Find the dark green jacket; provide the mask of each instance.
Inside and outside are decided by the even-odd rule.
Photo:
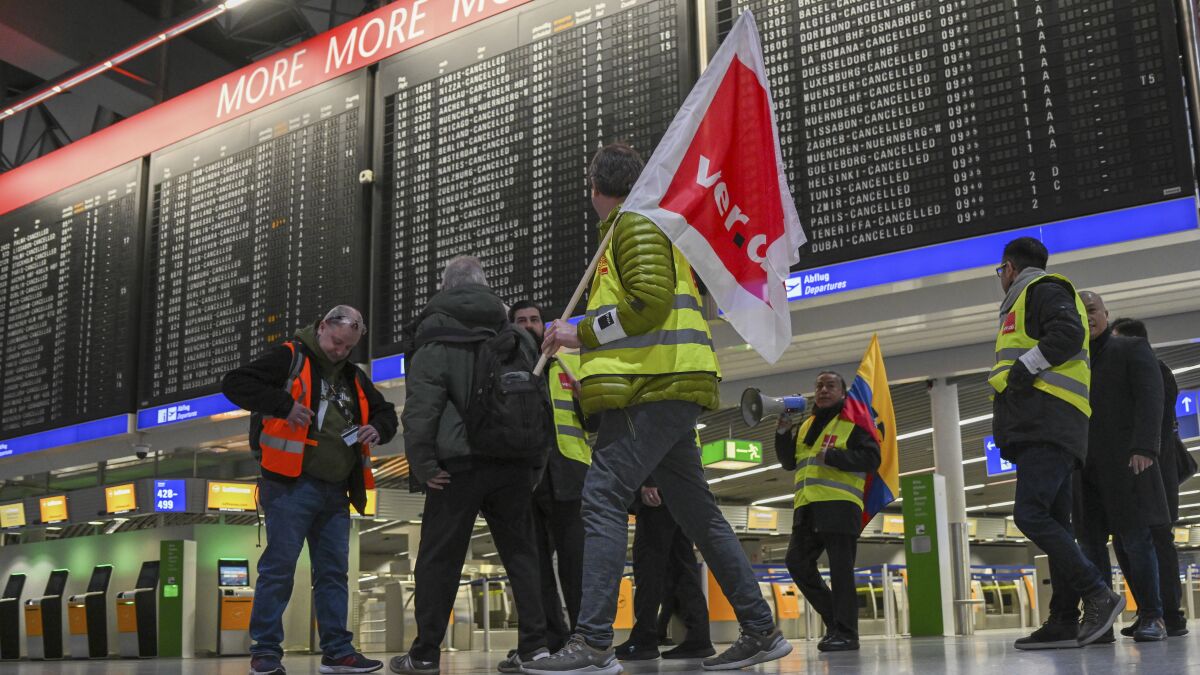
[[[654,330],[664,322],[673,308],[677,274],[691,274],[691,269],[675,270],[671,242],[661,230],[644,216],[626,212],[620,216],[613,239],[614,267],[627,296],[617,306],[618,317],[628,336],[640,335]],[[709,410],[719,407],[718,379],[712,374],[690,373],[649,377],[593,376],[583,380],[580,404],[585,415],[612,409],[620,409],[643,403],[670,400],[694,402]],[[591,322],[580,323],[579,336],[585,347],[594,348],[600,345]],[[617,218],[617,208],[600,225],[601,240]]]
[[[404,432],[405,450],[414,484],[422,486],[442,468],[450,473],[472,467],[472,454],[460,410],[465,410],[472,384],[476,348],[471,344],[428,342],[411,352],[406,375],[406,401],[401,416]],[[483,328],[499,332],[508,322],[506,306],[489,287],[469,284],[440,292],[433,297],[417,319],[416,328],[409,337],[420,344],[423,334],[434,328]],[[526,347],[533,360],[537,358],[537,347],[525,332]]]

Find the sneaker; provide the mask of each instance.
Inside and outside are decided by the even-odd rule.
[[[280,657],[273,655],[258,655],[252,657],[249,675],[286,675],[286,670],[282,665]]]
[[[640,645],[630,640],[615,647],[614,651],[618,659],[622,661],[638,661],[659,659],[660,655],[658,648],[654,646]]]
[[[1079,624],[1074,621],[1062,621],[1051,618],[1029,636],[1016,640],[1014,647],[1020,650],[1030,650],[1076,648],[1080,646],[1078,642]]]
[[[1106,588],[1102,588],[1083,599],[1083,617],[1079,627],[1078,644],[1084,646],[1095,641],[1104,633],[1109,630],[1126,605],[1126,599]]]
[[[439,662],[422,661],[415,659],[408,654],[405,654],[400,656],[394,657],[389,661],[389,669],[394,673],[401,675],[439,675],[440,671]]]
[[[1120,630],[1120,635],[1127,637],[1133,637],[1140,624],[1140,617],[1133,622]]]
[[[1139,622],[1139,626],[1133,637],[1136,642],[1159,642],[1167,639],[1168,633],[1164,621],[1160,618],[1153,619]]]
[[[506,659],[500,662],[497,667],[498,671],[502,673],[524,673],[523,664],[529,663],[550,657],[549,650],[542,648],[537,650],[526,659],[522,659],[519,655],[516,650],[510,651]]]
[[[323,656],[319,669],[320,673],[326,674],[353,673],[369,673],[381,670],[384,664],[380,661],[367,658],[359,652],[337,659],[332,659],[327,656]]]
[[[792,651],[792,645],[786,640],[777,628],[765,634],[754,634],[744,631],[733,645],[721,655],[702,661],[703,670],[734,670],[782,658]]]
[[[1165,620],[1168,637],[1180,637],[1188,634],[1186,618],[1182,618],[1175,620]]]
[[[555,654],[523,666],[524,672],[533,675],[558,675],[562,673],[586,673],[590,675],[617,675],[623,671],[613,649],[598,649],[588,644],[581,635],[576,634],[571,636],[566,646]]]
[[[859,641],[855,638],[838,633],[830,632],[817,644],[818,651],[825,652],[855,651],[860,648]]]
[[[706,658],[715,655],[716,651],[711,642],[686,642],[685,642],[661,654],[662,659],[689,659]]]
[[[1108,630],[1103,633],[1095,640],[1091,643],[1092,645],[1113,644],[1116,642],[1115,636],[1113,628],[1110,627]]]

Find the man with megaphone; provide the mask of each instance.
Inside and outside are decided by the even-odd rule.
[[[817,644],[820,651],[849,651],[858,649],[858,609],[854,572],[857,541],[861,528],[866,475],[877,470],[881,461],[880,447],[870,433],[843,414],[847,390],[845,379],[835,371],[820,372],[816,380],[812,414],[798,427],[790,404],[780,413],[775,447],[779,462],[784,469],[795,472],[794,522],[786,558],[787,569],[797,586],[826,624],[826,636]],[[828,556],[832,589],[824,581],[816,563],[824,551]]]

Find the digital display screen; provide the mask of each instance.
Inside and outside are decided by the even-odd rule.
[[[182,479],[172,479],[168,480],[154,480],[154,511],[158,513],[181,513],[187,511],[186,492],[186,481]]]
[[[249,566],[248,561],[243,559],[235,560],[225,560],[223,559],[218,561],[218,579],[219,586],[245,587],[250,586],[249,573]]]
[[[40,519],[43,524],[50,524],[68,521],[67,499],[65,495],[58,495],[56,496],[46,497],[40,498],[39,502],[40,512]]]
[[[23,501],[9,504],[0,505],[0,528],[22,527],[26,524],[24,505]]]
[[[135,485],[132,483],[105,487],[105,496],[106,512],[110,514],[117,514],[131,512],[137,510]]]
[[[209,481],[208,485],[206,509],[230,512],[247,512],[256,510],[256,498],[257,486],[253,483],[237,483]]]

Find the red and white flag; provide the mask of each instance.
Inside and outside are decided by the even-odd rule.
[[[785,284],[791,266],[798,261],[798,249],[806,240],[786,180],[770,90],[765,71],[759,35],[751,11],[744,11],[683,104],[625,202],[622,210],[638,213],[652,220],[684,254],[736,331],[769,362],[775,363],[791,341],[791,326]]]

